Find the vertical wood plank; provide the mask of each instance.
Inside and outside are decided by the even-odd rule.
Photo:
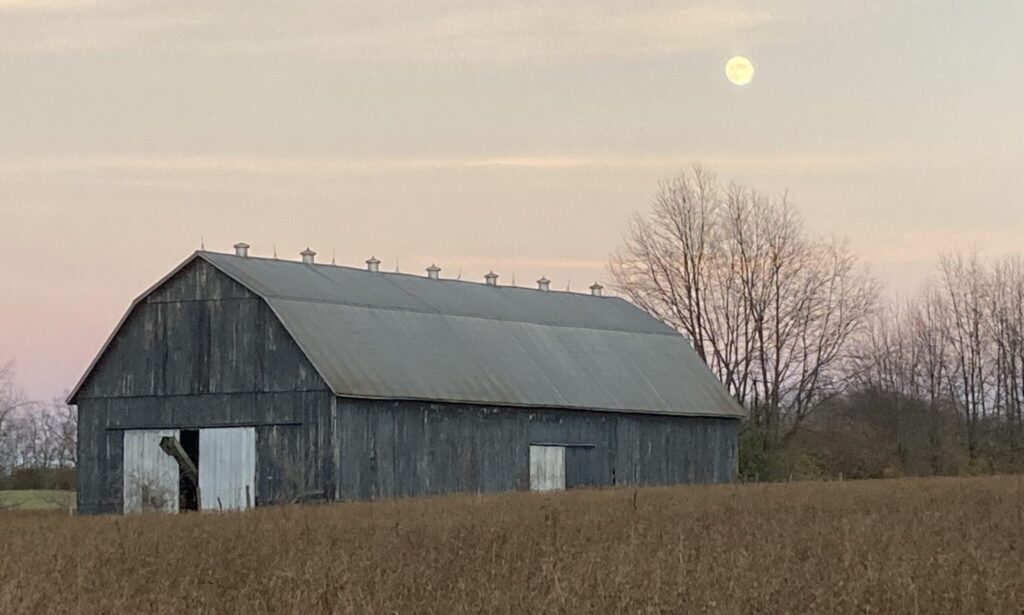
[[[123,509],[125,514],[145,512],[177,512],[179,503],[179,469],[176,461],[164,452],[159,445],[161,437],[179,437],[178,430],[129,430],[124,433],[123,460]]]
[[[251,505],[251,494],[255,492],[256,461],[256,444],[255,429],[250,427],[201,429],[199,433],[199,485],[201,496],[201,509],[206,510],[244,510]]]

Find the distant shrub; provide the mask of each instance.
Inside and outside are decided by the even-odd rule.
[[[828,478],[832,475],[819,458],[806,449],[792,443],[783,447],[770,448],[768,440],[763,434],[752,428],[746,427],[740,432],[738,445],[739,461],[739,478],[745,482],[800,480],[815,480]]]
[[[740,480],[747,482],[770,480],[770,467],[769,454],[765,437],[759,432],[745,425],[741,430],[738,439],[738,472]]]
[[[7,490],[74,490],[76,486],[76,472],[74,468],[49,468],[27,467],[25,468],[17,468],[5,476],[0,476],[0,489]]]

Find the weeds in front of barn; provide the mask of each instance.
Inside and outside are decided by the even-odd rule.
[[[990,477],[597,490],[545,495],[522,493],[263,509],[242,513],[69,518],[65,513],[0,512],[0,612],[403,612],[466,613],[489,612],[1010,612],[1024,604],[1024,487],[1018,477]]]

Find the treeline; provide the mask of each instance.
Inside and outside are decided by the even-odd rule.
[[[609,268],[621,293],[692,340],[695,350],[750,413],[740,440],[740,472],[747,479],[870,477],[1012,471],[1024,468],[1022,414],[1024,399],[1024,262],[1019,257],[986,264],[975,255],[948,254],[940,258],[937,278],[910,300],[885,301],[881,287],[842,240],[811,237],[785,195],[771,198],[745,186],[723,185],[715,176],[697,167],[661,184],[649,212],[635,216],[622,246],[610,259]]]
[[[1024,260],[1017,256],[984,262],[977,254],[949,254],[940,256],[937,276],[914,298],[885,306],[867,331],[857,357],[858,391],[871,395],[877,405],[903,417],[912,418],[923,434],[932,473],[943,473],[951,425],[955,426],[971,469],[983,471],[1017,471],[1024,467],[1022,412],[1024,404]],[[896,443],[901,450],[920,448],[900,438]]]
[[[77,418],[76,410],[60,401],[44,403],[27,400],[15,385],[13,360],[0,365],[0,489],[75,489]]]

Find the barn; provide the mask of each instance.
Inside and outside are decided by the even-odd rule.
[[[356,500],[464,492],[730,481],[737,470],[737,429],[744,413],[680,334],[622,299],[602,295],[599,284],[589,294],[553,291],[545,278],[534,289],[502,285],[493,273],[482,283],[444,279],[433,265],[424,276],[382,272],[375,258],[358,268],[316,263],[311,249],[298,261],[251,257],[247,244],[237,244],[233,254],[197,251],[135,301],[67,399],[79,409],[77,510],[85,514],[194,509],[238,509],[284,502]]]

